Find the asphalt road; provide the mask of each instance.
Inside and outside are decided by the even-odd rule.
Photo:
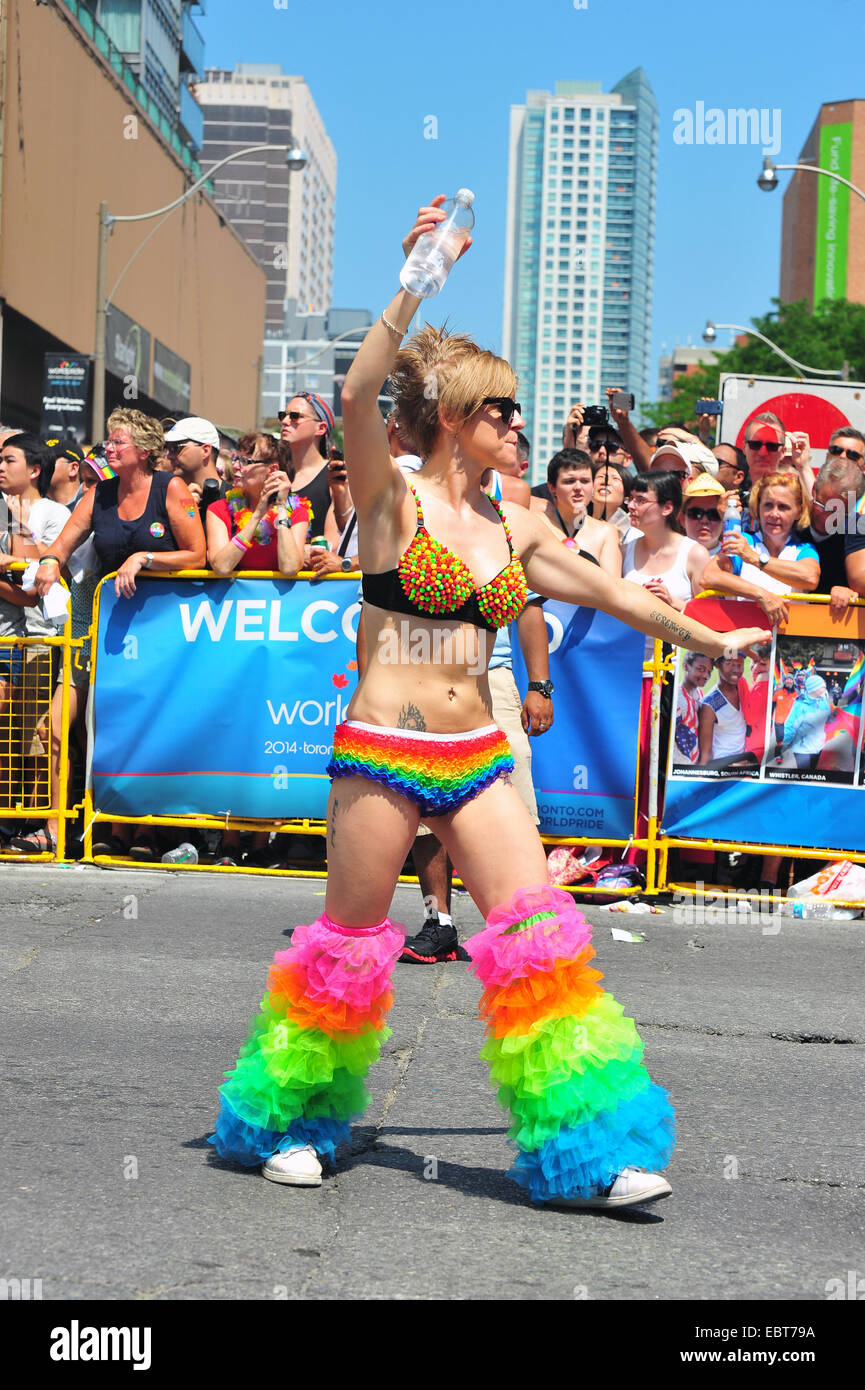
[[[3,1081],[1,1277],[42,1279],[43,1299],[356,1299],[825,1300],[832,1281],[865,1275],[862,974],[865,923],[783,922],[776,935],[735,920],[718,926],[678,920],[674,909],[640,919],[588,908],[607,984],[640,1025],[653,1078],[670,1089],[678,1112],[679,1142],[669,1171],[674,1196],[654,1208],[610,1216],[533,1208],[503,1173],[510,1160],[504,1120],[478,1056],[477,986],[463,966],[399,967],[391,1037],[370,1084],[375,1101],[334,1173],[315,1191],[279,1187],[221,1162],[206,1143],[224,1068],[231,1065],[261,994],[272,951],[285,946],[284,928],[315,917],[323,906],[323,882],[241,876],[8,865],[0,868]],[[391,915],[417,929],[418,890],[400,887]],[[455,912],[464,937],[481,925],[477,910],[461,895]],[[642,945],[612,941],[611,925],[642,929]]]

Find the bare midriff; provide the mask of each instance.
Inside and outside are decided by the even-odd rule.
[[[434,733],[461,733],[488,726],[493,720],[487,669],[496,634],[471,624],[438,618],[425,619],[386,611],[368,603],[363,604],[367,667],[346,712],[348,718],[383,727]]]

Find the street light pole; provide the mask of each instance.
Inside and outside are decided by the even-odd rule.
[[[865,201],[865,192],[836,172],[816,166],[801,164],[775,164],[769,156],[765,156],[763,162],[763,169],[757,180],[758,185],[763,191],[772,192],[778,185],[777,170],[787,170],[813,172],[832,178],[844,185]]]
[[[108,302],[106,296],[108,242],[114,223],[138,222],[170,214],[188,200],[220,169],[234,160],[265,151],[284,152],[291,172],[303,170],[309,159],[300,148],[295,146],[260,144],[235,151],[216,163],[180,196],[168,204],[152,211],[135,215],[111,215],[106,202],[99,203],[99,231],[96,288],[96,312],[94,342],[94,379],[91,427],[92,442],[99,442],[104,428],[105,406],[105,351]],[[141,247],[135,250],[118,277],[112,290],[113,294]]]
[[[717,325],[709,318],[702,335],[705,343],[710,344],[714,342],[717,329],[727,329],[757,337],[774,351],[779,356],[803,375],[812,375],[829,376],[845,379],[845,369],[818,369],[803,365],[788,355],[766,336],[754,329],[738,325],[721,323]]]

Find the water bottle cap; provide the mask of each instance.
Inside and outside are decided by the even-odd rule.
[[[475,196],[472,190],[465,188],[460,188],[455,195],[455,201],[466,206],[472,206]]]

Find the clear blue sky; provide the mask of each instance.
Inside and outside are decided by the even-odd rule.
[[[231,67],[237,62],[279,62],[285,72],[305,76],[338,154],[334,304],[380,311],[397,287],[401,239],[420,201],[466,184],[476,192],[476,243],[430,308],[430,318],[470,332],[486,346],[501,347],[509,109],[531,88],[551,89],[556,79],[598,79],[605,91],[634,67],[645,68],[660,111],[651,394],[655,395],[660,344],[699,343],[706,318],[748,324],[778,294],[782,192],[762,193],[755,183],[763,158],[760,146],[675,144],[673,113],[680,108],[763,108],[780,111],[780,161],[795,162],[822,102],[865,96],[862,60],[865,13],[857,0],[734,0],[709,8],[676,0],[652,4],[630,0],[587,0],[587,9],[575,9],[573,0],[446,0],[426,5],[320,0],[313,7],[279,0],[207,0],[207,13],[200,18],[208,65]],[[423,139],[424,118],[432,113],[438,119],[438,140]]]

